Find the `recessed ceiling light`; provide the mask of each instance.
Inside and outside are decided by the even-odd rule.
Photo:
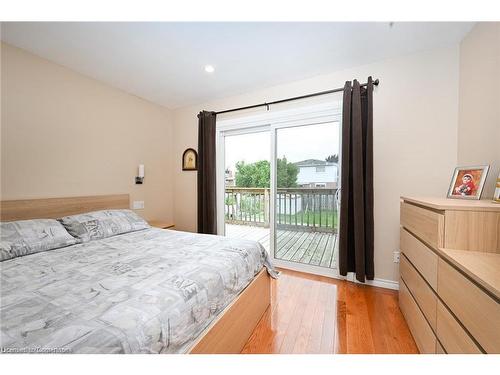
[[[204,68],[204,70],[208,73],[213,73],[215,70],[214,66],[210,65],[206,65]]]

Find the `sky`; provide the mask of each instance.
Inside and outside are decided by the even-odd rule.
[[[328,155],[339,154],[339,122],[333,122],[331,123],[278,129],[277,134],[277,155],[279,158],[286,156],[287,160],[291,162],[296,162],[308,159],[315,159],[324,160]],[[243,160],[247,163],[252,163],[261,160],[270,160],[270,132],[260,132],[247,134],[230,136],[226,136],[225,153],[225,166],[234,172],[236,162]]]

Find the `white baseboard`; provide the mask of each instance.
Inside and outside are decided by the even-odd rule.
[[[399,290],[399,282],[396,281],[377,278],[374,278],[374,280],[366,280],[365,283],[362,283],[357,280],[356,280],[354,272],[349,272],[346,278],[345,278],[347,281],[354,282],[354,283],[368,285],[378,287],[395,290]]]
[[[275,266],[280,268],[287,269],[294,271],[322,276],[332,278],[339,279],[338,272],[337,268],[329,268],[317,266],[308,265],[304,265],[300,263],[284,262],[277,259],[274,259],[272,263]]]
[[[343,280],[360,284],[389,289],[395,290],[399,290],[399,283],[396,281],[377,278],[373,280],[367,280],[364,284],[356,280],[354,272],[349,272],[347,277],[342,276],[338,274],[338,269],[331,269],[323,267],[318,267],[314,266],[304,267],[300,264],[294,265],[287,262],[281,262],[278,260],[274,260],[273,264],[278,267],[295,271],[306,273],[316,274],[322,276]]]

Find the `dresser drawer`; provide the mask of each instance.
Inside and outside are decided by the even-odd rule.
[[[400,209],[400,215],[401,225],[417,236],[419,238],[433,247],[437,248],[439,247],[443,247],[444,239],[444,215],[428,209],[422,208],[402,201]]]
[[[439,259],[438,266],[438,294],[444,302],[487,353],[500,353],[500,304],[442,259]]]
[[[452,354],[482,353],[481,351],[465,331],[440,301],[438,301],[437,310],[437,335],[440,341],[443,345],[447,353]]]
[[[500,212],[454,211],[446,211],[445,216],[445,240],[444,247],[449,249],[480,251],[485,252],[500,253]]]
[[[435,253],[414,236],[403,228],[400,228],[400,251],[405,255],[431,286],[435,290],[437,290],[437,271],[438,255]]]
[[[436,326],[436,307],[437,297],[421,276],[417,272],[413,266],[404,255],[400,259],[400,276],[404,281],[427,320],[434,330]]]
[[[403,280],[400,278],[399,289],[399,300],[400,308],[404,315],[413,337],[420,352],[421,353],[428,354],[435,353],[436,349],[436,339],[432,330],[421,311],[419,309],[415,301],[409,292]]]

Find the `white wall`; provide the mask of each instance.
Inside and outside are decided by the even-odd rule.
[[[483,197],[492,198],[496,180],[500,172],[500,96],[498,92],[500,85],[500,22],[494,23],[478,23],[464,39],[460,46],[460,76],[459,99],[458,146],[458,164],[466,165],[490,164],[490,171],[484,187]]]
[[[172,123],[170,110],[131,95],[15,47],[1,43],[1,200],[129,193],[132,200],[145,200],[145,209],[137,212],[148,219],[173,220],[172,146]],[[145,164],[146,176],[144,185],[135,185],[134,180],[139,163]]]
[[[181,230],[196,231],[196,172],[182,172],[181,167],[181,154],[188,147],[197,148],[197,113],[201,110],[220,110],[320,91],[343,86],[345,81],[356,78],[364,82],[369,75],[380,79],[381,85],[374,90],[374,160],[375,210],[375,277],[383,279],[398,280],[398,265],[393,263],[392,252],[399,248],[399,195],[445,196],[452,171],[456,164],[457,145],[458,81],[458,46],[454,46],[397,58],[269,88],[254,92],[180,109],[174,111],[174,145],[173,149],[174,171],[174,207],[176,227]]]

